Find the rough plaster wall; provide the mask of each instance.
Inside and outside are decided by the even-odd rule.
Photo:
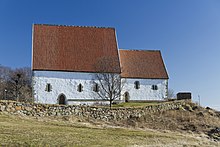
[[[72,72],[68,72],[48,71],[34,71],[33,74],[33,89],[34,95],[36,102],[41,103],[54,104],[58,103],[58,99],[59,95],[64,94],[66,97],[66,99],[79,99],[84,100],[89,99],[93,99],[97,98],[97,96],[93,90],[93,83],[92,79],[94,79],[94,73],[88,73]],[[50,83],[52,86],[52,91],[50,92],[45,91],[47,83]],[[81,83],[83,86],[83,90],[84,91],[80,92],[77,91],[77,86]],[[72,102],[66,102],[69,104],[74,104],[73,100]],[[80,102],[81,105],[87,102]],[[79,104],[79,102],[76,102],[76,104]]]
[[[40,103],[53,104],[57,104],[59,95],[64,94],[68,100],[72,100],[76,99],[85,100],[98,99],[98,97],[93,90],[93,85],[94,73],[69,72],[47,71],[33,71],[33,91],[36,102]],[[161,100],[166,97],[167,89],[167,80],[161,79],[122,79],[122,81],[125,81],[124,87],[122,91],[123,95],[126,91],[129,92],[130,100]],[[97,102],[75,101],[67,101],[67,104],[88,104],[90,105]],[[52,85],[52,91],[50,92],[45,91],[47,82]],[[81,83],[83,86],[83,92],[77,92],[77,86]],[[140,82],[140,89],[135,89],[134,84],[135,80]],[[158,86],[158,90],[151,90],[153,84]],[[101,102],[104,103],[109,103],[107,102]],[[122,99],[124,98],[122,95]]]
[[[122,99],[124,99],[124,93],[127,92],[129,93],[129,100],[162,100],[167,97],[167,88],[168,80],[164,79],[139,79],[123,78],[122,81],[124,81],[124,86],[122,90]],[[134,86],[135,81],[139,81],[140,83],[140,87],[139,89],[135,89],[135,84]],[[152,90],[152,85],[156,85],[158,86],[158,90]]]

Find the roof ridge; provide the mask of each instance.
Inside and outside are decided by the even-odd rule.
[[[87,28],[94,28],[107,29],[116,29],[113,27],[106,27],[92,26],[80,26],[70,25],[66,25],[52,24],[34,24],[32,25],[36,25],[49,26],[54,26],[61,27],[59,26],[64,27],[74,27]]]

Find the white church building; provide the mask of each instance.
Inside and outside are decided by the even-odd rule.
[[[32,79],[33,93],[36,102],[40,103],[55,104],[91,104],[104,101],[99,98],[96,94],[98,85],[95,83],[94,74],[102,72],[119,74],[124,83],[123,90],[122,88],[120,101],[159,101],[167,98],[168,86],[168,75],[160,51],[150,50],[130,50],[118,49],[118,46],[115,28],[84,27],[74,26],[42,25],[35,24],[33,25],[32,52],[32,70],[33,75]],[[100,59],[109,57],[114,58],[112,65],[107,65],[106,71],[99,71],[95,66]]]

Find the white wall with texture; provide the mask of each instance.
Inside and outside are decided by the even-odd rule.
[[[126,78],[122,78],[122,81],[124,81],[124,86],[122,90],[122,99],[126,98],[125,97],[124,93],[127,92],[129,93],[129,100],[162,100],[165,98],[167,98],[167,92],[168,80],[166,79],[140,79]],[[140,85],[140,88],[138,89],[135,88],[135,81],[139,81]],[[152,85],[157,85],[158,89],[157,90],[153,90],[152,87]]]

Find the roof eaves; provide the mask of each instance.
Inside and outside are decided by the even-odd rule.
[[[149,78],[143,77],[136,77],[124,76],[120,76],[123,78],[136,79],[170,79],[167,77],[162,77],[158,78],[152,77],[154,78],[148,77]]]
[[[118,50],[125,51],[135,51],[139,52],[137,51],[146,52],[160,52],[159,48],[158,50],[144,49],[120,49]]]

